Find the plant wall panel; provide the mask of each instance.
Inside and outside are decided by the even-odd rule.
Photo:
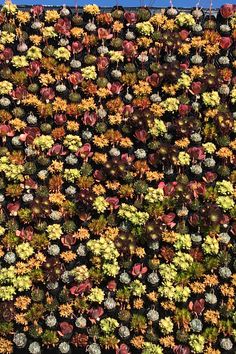
[[[6,1],[0,12],[0,260],[0,353],[50,353],[129,354],[202,353],[206,354],[235,353],[236,330],[235,292],[236,280],[235,164],[236,100],[236,19],[235,6],[227,4],[214,13],[200,9],[178,10],[173,7],[151,11],[146,7],[127,9],[120,7],[104,10],[95,5],[85,5],[82,10],[68,7],[52,8],[36,5],[24,8]]]

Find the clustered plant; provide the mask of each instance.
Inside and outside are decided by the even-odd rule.
[[[85,5],[82,10],[66,8],[49,8],[36,5],[24,10],[7,1],[0,10],[0,220],[0,301],[0,353],[11,354],[19,349],[32,354],[46,353],[48,347],[59,353],[79,352],[93,354],[110,353],[123,354],[179,354],[202,353],[207,354],[236,353],[236,313],[235,309],[236,263],[235,151],[236,147],[236,6],[227,4],[219,9],[217,16],[197,8],[182,12],[172,7],[153,13],[145,6],[129,12],[118,5],[105,13],[96,5]]]

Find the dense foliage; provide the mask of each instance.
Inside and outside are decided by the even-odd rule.
[[[113,8],[111,12],[102,12],[97,5],[85,5],[82,12],[64,7],[53,9],[36,6],[22,10],[8,1],[2,6],[0,14],[0,197],[0,259],[0,353],[16,353],[19,348],[25,353],[46,353],[49,347],[60,353],[80,352],[92,354],[111,353],[122,354],[203,353],[208,354],[235,353],[236,331],[235,291],[236,281],[235,163],[236,101],[236,14],[234,5],[223,5],[217,15],[206,14],[199,8],[182,12],[173,7],[152,13],[145,7],[130,12],[120,7]]]

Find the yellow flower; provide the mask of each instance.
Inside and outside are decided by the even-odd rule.
[[[209,286],[212,287],[218,285],[219,283],[217,275],[204,275],[205,280],[204,281],[205,286]]]
[[[42,149],[43,151],[49,149],[53,146],[54,142],[54,141],[50,135],[43,135],[36,137],[34,140],[34,142],[35,146],[36,146]]]
[[[15,315],[15,319],[16,323],[18,323],[22,325],[28,325],[28,320],[26,318],[26,314],[22,313],[17,314]]]
[[[206,106],[215,107],[215,106],[219,105],[220,101],[220,97],[217,91],[212,91],[210,92],[204,92],[202,95],[203,101]]]
[[[149,293],[148,292],[147,296],[150,301],[155,303],[156,301],[157,303],[158,298],[158,294],[154,291],[153,291]]]
[[[94,4],[87,4],[89,5],[85,5],[83,8],[83,11],[92,15],[96,15],[100,13],[100,10],[98,6]]]
[[[190,155],[188,153],[184,152],[179,152],[178,158],[179,164],[183,166],[185,165],[189,165],[190,163]]]
[[[40,45],[40,44],[42,40],[42,36],[36,35],[30,35],[29,38],[32,43],[37,46]]]
[[[218,324],[220,317],[220,315],[218,311],[211,310],[207,310],[204,314],[204,318],[206,322],[216,325]]]
[[[141,247],[136,247],[135,250],[135,255],[136,253],[137,257],[142,258],[144,258],[146,254],[145,249]]]
[[[131,139],[127,137],[123,138],[121,138],[120,143],[119,145],[124,148],[129,148],[133,146],[133,143]]]
[[[142,336],[135,336],[137,337],[133,337],[131,341],[131,343],[134,347],[138,349],[142,349],[144,344],[144,337]]]
[[[82,111],[93,110],[95,110],[97,107],[94,101],[94,98],[92,97],[86,99],[82,99],[81,103],[78,104],[78,109]]]
[[[89,238],[90,236],[89,231],[85,228],[81,228],[83,227],[79,228],[77,232],[74,235],[75,238],[80,240],[84,240]]]
[[[8,31],[2,31],[1,34],[0,39],[0,43],[3,44],[7,44],[14,43],[14,41],[16,37],[17,36],[13,33],[9,33]]]
[[[105,194],[106,190],[101,184],[96,184],[98,185],[94,185],[92,189],[93,191],[96,195],[100,195]]]
[[[211,44],[207,45],[204,49],[204,50],[207,56],[214,56],[212,55],[216,56],[214,55],[219,54],[220,50],[220,48],[218,44]]]
[[[141,96],[145,95],[143,96],[149,95],[152,91],[151,86],[147,83],[149,82],[144,81],[140,81],[139,83],[134,85],[133,87],[133,91],[136,96]]]
[[[16,16],[17,20],[22,23],[25,24],[30,20],[30,13],[26,11],[18,11],[17,15]]]
[[[177,92],[178,86],[176,85],[171,85],[165,84],[162,86],[162,90],[165,94],[166,93],[171,96],[175,96],[176,94],[176,90]]]
[[[223,296],[232,297],[234,297],[235,294],[234,287],[230,287],[229,284],[225,283],[226,284],[222,284],[220,287],[221,292]]]
[[[55,112],[62,112],[66,111],[67,105],[67,101],[62,99],[63,98],[57,97],[56,97],[52,104],[53,110]]]
[[[163,25],[162,26],[162,27],[164,30],[168,30],[172,31],[177,28],[177,24],[176,26],[175,21],[174,19],[167,19]]]
[[[139,47],[143,47],[146,48],[150,47],[150,46],[153,41],[151,38],[143,37],[141,37],[137,39],[137,43]]]
[[[69,263],[75,260],[77,257],[76,253],[75,253],[72,251],[65,251],[66,252],[62,252],[60,255],[60,257],[64,262]]]
[[[233,153],[230,149],[226,147],[223,147],[219,149],[216,153],[216,155],[220,157],[221,158],[229,158],[233,157]]]
[[[179,47],[178,52],[180,55],[188,55],[190,52],[191,48],[191,44],[187,43],[184,43]]]
[[[161,13],[157,13],[155,14],[150,18],[150,22],[154,25],[159,26],[163,25],[163,24],[167,19],[167,17]]]
[[[192,47],[196,48],[200,48],[206,45],[207,41],[201,38],[203,37],[200,36],[195,36],[197,37],[193,37],[191,40],[191,43]]]
[[[168,98],[164,101],[159,104],[167,111],[172,112],[173,112],[178,110],[179,104],[179,100],[176,98],[168,97],[170,98]]]
[[[48,168],[48,171],[51,172],[62,172],[63,170],[63,162],[61,161],[54,160]]]
[[[69,60],[70,58],[71,52],[67,49],[63,47],[59,47],[59,48],[55,50],[54,55],[56,59],[63,60]]]
[[[139,299],[134,299],[134,300],[133,304],[134,308],[138,309],[142,309],[144,304],[144,301],[142,299],[138,298]]]
[[[81,69],[82,73],[82,75],[85,79],[89,80],[87,79],[95,80],[97,78],[96,67],[92,65],[93,66],[88,66],[84,68]]]
[[[89,278],[89,271],[86,265],[80,265],[82,266],[77,266],[71,271],[71,275],[73,275],[76,280],[76,281],[81,282]]]
[[[88,297],[89,301],[94,302],[96,302],[100,304],[104,301],[105,295],[103,291],[103,290],[98,287],[93,287],[95,288],[92,288]]]
[[[99,164],[103,164],[107,162],[107,154],[106,154],[95,152],[92,158],[94,162]]]
[[[7,13],[10,14],[15,14],[18,10],[17,5],[12,3],[11,0],[6,0],[2,7],[2,11]]]
[[[99,88],[96,93],[98,97],[104,98],[108,97],[111,93],[110,93],[109,89],[105,88]]]
[[[168,243],[172,243],[172,244],[176,242],[177,238],[178,235],[173,231],[166,231],[162,233],[162,237],[163,241]]]
[[[47,26],[49,27],[44,27],[41,32],[42,32],[42,35],[47,38],[53,38],[57,37],[57,34],[53,26]]]
[[[101,148],[109,145],[109,140],[105,138],[106,137],[102,134],[99,136],[94,136],[93,141],[93,143],[97,146]]]
[[[155,116],[156,117],[158,118],[162,117],[165,112],[165,110],[161,105],[157,103],[153,103],[150,108],[150,110]]]
[[[182,27],[182,26],[186,26],[191,27],[196,23],[194,18],[191,14],[183,12],[181,12],[176,16],[175,21],[178,25]]]
[[[18,308],[22,310],[26,310],[31,302],[31,299],[29,297],[25,296],[20,296],[16,298],[14,305]]]
[[[114,115],[109,115],[108,118],[110,124],[113,125],[120,124],[122,121],[122,115],[118,113]]]
[[[206,143],[205,143],[202,145],[206,152],[210,154],[213,154],[215,152],[216,148],[215,144],[211,143],[212,142],[208,142]]]
[[[55,22],[58,18],[59,20],[60,16],[58,12],[59,11],[53,10],[47,10],[45,14],[45,21],[50,22]]]
[[[189,69],[189,73],[192,80],[196,78],[198,78],[202,77],[204,72],[204,68],[200,66],[193,66],[193,67]]]
[[[15,129],[13,130],[19,131],[23,129],[27,126],[25,122],[18,118],[16,118],[10,121],[10,122],[12,126]]]
[[[175,145],[181,148],[185,148],[188,147],[189,143],[190,145],[190,142],[188,138],[183,138],[179,140],[177,140],[175,141]]]
[[[234,86],[231,91],[231,99],[232,103],[235,103],[236,101],[236,86]]]
[[[198,282],[192,282],[194,283],[190,283],[190,287],[192,291],[193,292],[197,294],[200,294],[204,292],[205,291],[205,287],[204,283]]]
[[[106,185],[107,188],[115,191],[119,189],[120,185],[120,183],[116,181],[108,181],[107,180]]]
[[[165,336],[167,337],[160,338],[160,344],[164,346],[165,347],[169,348],[173,348],[175,345],[174,337],[172,336]]]
[[[118,33],[122,30],[124,26],[123,23],[122,23],[119,21],[114,21],[113,26],[112,24],[113,32],[117,32]]]
[[[26,57],[22,55],[23,56],[19,56],[17,55],[13,57],[11,61],[12,65],[17,68],[25,67],[29,65],[29,64]]]
[[[28,264],[29,263],[23,262],[18,262],[17,261],[15,270],[16,274],[21,275],[29,273],[30,271]]]
[[[8,81],[4,80],[5,81],[0,81],[0,94],[8,94],[12,91],[13,87],[12,83]]]
[[[49,239],[53,240],[60,239],[60,237],[61,237],[63,233],[60,225],[58,224],[50,224],[52,225],[48,225],[46,230],[48,234]]]
[[[34,250],[32,246],[31,246],[29,242],[25,242],[16,246],[16,253],[20,259],[24,260],[24,261],[30,257],[32,254],[33,256]],[[23,265],[25,263],[22,263],[22,267]],[[26,269],[27,271],[29,270],[27,269]]]
[[[84,35],[84,31],[83,29],[78,27],[75,27],[70,30],[72,31],[70,31],[73,37],[78,38],[82,37]]]
[[[0,337],[0,353],[3,354],[9,354],[13,353],[13,349],[14,350],[12,341],[6,339],[2,337]]]
[[[112,50],[107,53],[111,56],[110,57],[111,61],[114,62],[124,61],[124,56],[122,51],[114,51]]]
[[[236,140],[234,140],[230,142],[229,146],[234,150],[236,150]]]
[[[141,34],[149,36],[154,32],[154,28],[152,24],[148,21],[143,21],[145,22],[140,22],[136,24],[136,27]]]
[[[233,198],[229,196],[218,196],[216,199],[216,204],[219,206],[225,211],[233,209],[235,205]]]
[[[45,73],[47,74],[40,74],[39,78],[39,82],[44,86],[49,86],[47,85],[52,84],[56,81],[55,80],[51,74],[49,73]]]
[[[61,317],[69,318],[72,317],[73,313],[73,311],[72,304],[66,303],[67,304],[63,304],[59,306],[59,312]]]
[[[33,46],[28,49],[26,57],[32,60],[41,59],[42,57],[41,48],[34,46]]]
[[[53,193],[49,194],[49,200],[50,202],[58,205],[62,205],[65,201],[66,200],[65,196],[61,193],[57,192],[59,193]]]
[[[159,181],[163,179],[164,177],[164,175],[165,174],[154,171],[148,171],[147,170],[146,175],[147,180],[151,182],[152,181]]]
[[[74,121],[67,121],[67,129],[70,131],[78,131],[79,129],[79,123]]]
[[[209,347],[204,350],[204,354],[221,354],[221,351],[217,349],[215,349],[210,346],[211,347]]]
[[[182,73],[180,78],[178,80],[177,84],[180,86],[182,86],[186,88],[190,88],[189,87],[191,84],[191,80],[190,76],[184,73]]]

